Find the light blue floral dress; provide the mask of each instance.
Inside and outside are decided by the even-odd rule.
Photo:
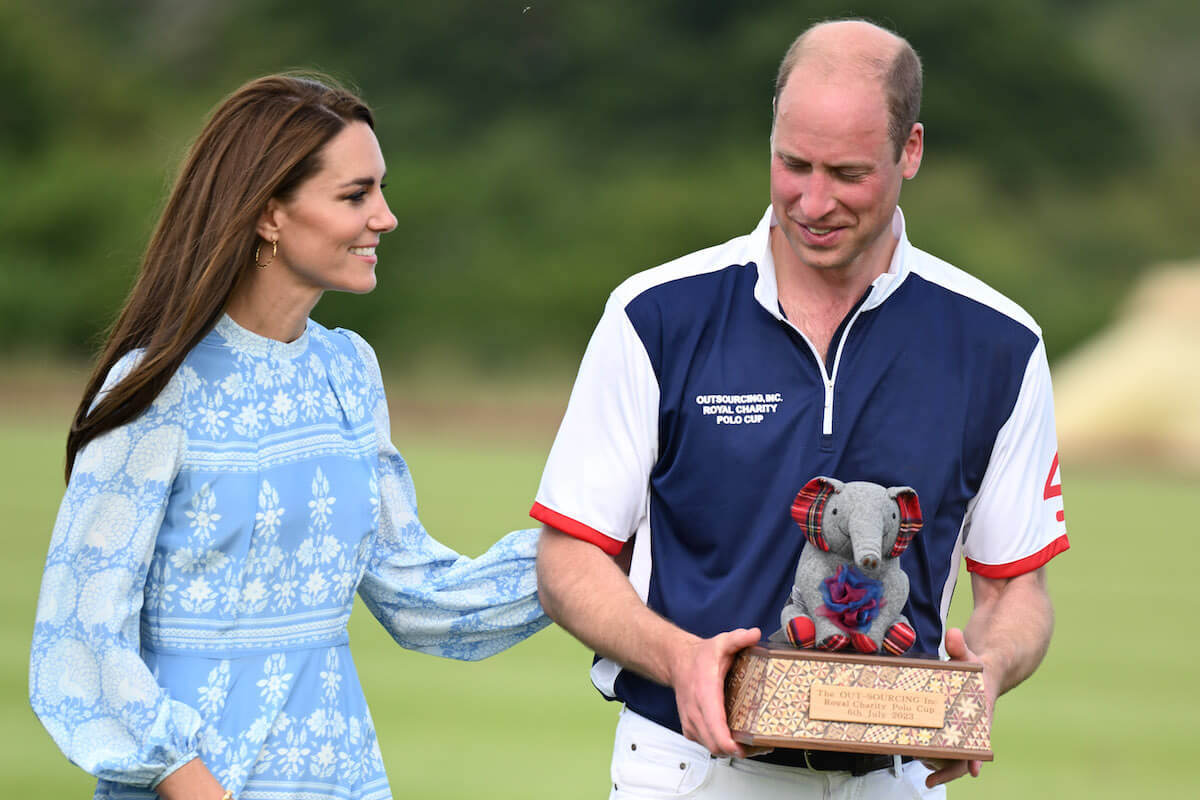
[[[134,421],[93,440],[79,453],[53,532],[38,607],[31,657],[30,686],[32,707],[68,758],[99,778],[95,798],[150,798],[159,780],[198,755],[239,800],[391,798],[373,726],[348,648],[347,624],[356,590],[399,645],[459,659],[480,659],[512,645],[548,624],[535,597],[535,530],[512,532],[477,559],[464,558],[429,537],[416,516],[415,492],[406,465],[392,444],[381,376],[373,351],[358,335],[310,322],[295,342],[282,343],[247,332],[225,316],[192,352],[153,404]],[[113,367],[106,388],[128,374],[139,354],[130,354]]]

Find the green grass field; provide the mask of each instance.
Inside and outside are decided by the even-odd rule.
[[[1200,738],[1200,698],[1194,684],[1200,647],[1182,622],[1200,616],[1200,604],[1193,589],[1200,482],[1184,478],[1077,470],[1067,461],[1065,480],[1068,523],[1073,549],[1052,563],[1051,588],[1058,609],[1057,632],[1047,660],[1031,681],[1000,700],[992,738],[997,757],[978,780],[962,780],[951,788],[954,797],[1126,798],[1132,796],[1195,797],[1194,776],[1179,770]],[[617,707],[601,700],[586,679],[591,654],[556,627],[481,664],[462,664],[401,651],[360,607],[350,626],[353,647],[397,798],[599,798],[607,795],[610,738]],[[41,566],[61,490],[63,424],[17,422],[0,423],[2,508],[10,543],[0,587],[5,611],[0,624],[0,699],[5,725],[0,731],[0,777],[12,796],[89,797],[93,780],[64,760],[29,709],[26,697],[28,648]],[[507,530],[524,527],[548,442],[478,441],[401,430],[395,438],[415,474],[422,520],[434,535],[460,551],[476,554]],[[1143,555],[1125,547],[1131,532],[1147,545]],[[961,621],[969,611],[969,595],[958,600],[953,617]]]

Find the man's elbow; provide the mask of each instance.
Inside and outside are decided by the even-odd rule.
[[[619,556],[615,558],[591,542],[576,537],[548,525],[544,525],[539,540],[536,565],[539,599],[546,614],[557,623],[566,627],[562,616],[571,614],[571,610],[590,603],[590,598],[621,590],[620,583],[628,587],[628,577],[619,564]]]
[[[548,525],[543,525],[539,539],[536,560],[536,573],[539,600],[545,613],[557,623],[561,624],[563,584],[567,582],[566,572],[570,569],[569,551],[571,543],[568,535]]]
[[[1021,605],[1035,612],[1044,609],[1051,609],[1051,602],[1046,579],[1045,568],[1041,568],[1015,576],[1003,578],[990,578],[977,574],[972,574],[972,587],[974,604],[977,609],[990,610],[995,607],[1007,604]]]

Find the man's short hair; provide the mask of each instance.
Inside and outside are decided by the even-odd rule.
[[[866,58],[864,66],[880,74],[887,99],[889,120],[888,133],[894,147],[895,157],[898,162],[910,132],[919,117],[923,84],[922,66],[919,57],[907,40],[884,27],[875,25],[895,35],[902,45],[889,63],[881,59]],[[793,41],[782,59],[776,79],[773,106],[773,114],[777,112],[780,97],[792,72],[805,53],[808,34],[823,23],[819,23],[808,29]]]

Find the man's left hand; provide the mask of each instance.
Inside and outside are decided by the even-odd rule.
[[[973,777],[978,777],[981,771],[983,762],[979,760],[922,759],[923,764],[935,771],[926,778],[927,789],[959,778],[968,773]],[[946,650],[951,659],[958,661],[983,662],[966,644],[962,629],[952,628],[947,631],[945,640]],[[990,680],[986,662],[983,675],[988,717],[992,718],[996,699],[998,695],[994,680]]]

